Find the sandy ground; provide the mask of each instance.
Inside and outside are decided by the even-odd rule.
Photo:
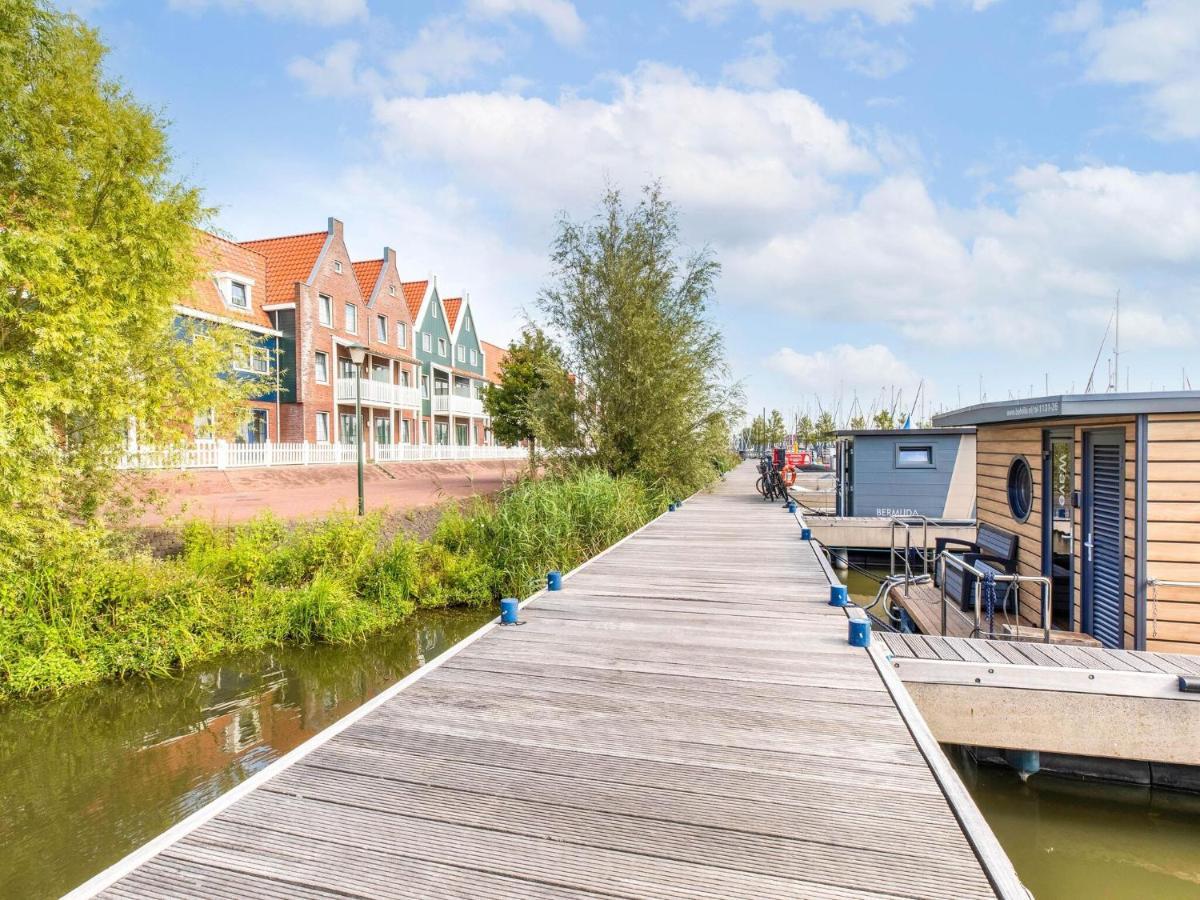
[[[224,523],[242,522],[267,509],[284,519],[300,519],[340,509],[353,510],[357,507],[356,468],[350,465],[331,466],[289,466],[221,471],[155,472],[137,476],[137,491],[155,494],[159,501],[134,524],[151,527],[174,521],[198,518]],[[461,463],[456,462],[369,464],[364,471],[366,509],[396,512],[431,506],[450,499],[493,493],[516,478],[524,467],[520,460]]]

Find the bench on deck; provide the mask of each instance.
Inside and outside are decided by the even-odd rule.
[[[968,541],[960,538],[940,537],[935,540],[936,559],[947,550],[966,565],[982,571],[991,571],[998,575],[1011,575],[1016,573],[1017,556],[1019,539],[1017,535],[986,522],[978,525],[976,541]],[[974,588],[979,576],[970,569],[946,563],[942,577],[945,582],[946,595],[959,604],[959,608],[965,611],[974,609]],[[1017,612],[1017,589],[1006,581],[997,584],[997,595],[1000,602],[996,611]]]

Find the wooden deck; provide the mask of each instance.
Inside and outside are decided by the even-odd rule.
[[[698,495],[567,577],[561,593],[542,593],[523,608],[523,627],[488,627],[84,886],[73,896],[154,897],[884,897],[960,898],[1021,895],[1016,875],[881,656],[847,646],[844,612],[827,606],[829,573],[813,544],[801,542],[794,518],[756,498],[753,464],[739,468],[712,494]]]
[[[941,636],[943,629],[942,613],[943,607],[940,589],[930,582],[910,583],[906,594],[904,585],[894,585],[889,590],[889,600],[892,605],[905,610],[922,635]],[[997,612],[994,617],[995,634],[1005,640],[1040,641],[1043,635],[1042,627],[1022,614]],[[945,636],[957,638],[974,638],[975,634],[974,612],[963,612],[952,602],[945,605]],[[1099,641],[1089,635],[1077,632],[1051,629],[1051,642],[1057,645],[1067,644],[1100,647]]]
[[[942,742],[1191,766],[1200,766],[1200,694],[1181,690],[1180,678],[1200,678],[1200,657],[1063,645],[900,634],[882,635],[892,669],[901,678],[934,735]]]

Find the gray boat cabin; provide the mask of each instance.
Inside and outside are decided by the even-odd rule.
[[[836,515],[844,517],[926,516],[931,519],[974,519],[976,512],[975,427],[935,427],[926,428],[871,430],[845,430],[836,432]]]

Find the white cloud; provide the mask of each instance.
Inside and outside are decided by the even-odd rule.
[[[811,21],[823,21],[840,14],[848,13],[861,14],[880,24],[904,23],[912,20],[917,10],[932,7],[937,0],[751,0],[763,16],[770,17],[783,13],[799,15]],[[715,24],[725,21],[740,0],[678,0],[676,6],[685,17],[692,21],[700,20]],[[982,11],[994,4],[998,0],[952,0],[957,4],[964,5],[977,12]]]
[[[845,27],[828,30],[822,39],[821,52],[823,56],[841,60],[850,70],[871,78],[881,79],[889,77],[905,68],[910,62],[904,40],[898,40],[890,45],[868,38],[861,20],[855,15]]]
[[[288,19],[322,25],[333,25],[366,18],[368,13],[366,0],[168,0],[172,9],[195,12],[200,12],[212,6],[235,12],[257,12],[273,18]]]
[[[1055,23],[1062,29],[1073,25],[1083,32],[1082,51],[1087,59],[1086,78],[1096,82],[1139,86],[1145,89],[1144,100],[1149,113],[1151,130],[1165,138],[1200,138],[1200,4],[1194,0],[1144,0],[1140,9],[1120,12],[1105,22],[1095,8],[1085,3],[1075,8],[1072,15]]]
[[[676,5],[684,17],[692,21],[705,21],[711,24],[719,24],[725,20],[734,7],[738,5],[739,0],[678,0]]]
[[[878,164],[869,150],[858,142],[847,124],[831,118],[810,98],[793,90],[745,91],[705,85],[674,69],[648,65],[615,80],[612,98],[600,101],[565,93],[555,101],[497,93],[464,93],[430,98],[396,97],[376,104],[376,117],[389,139],[380,143],[406,155],[448,166],[458,183],[501,193],[517,208],[532,212],[540,219],[561,208],[593,203],[606,178],[631,189],[661,175],[678,203],[712,229],[708,240],[753,240],[782,222],[835,201],[840,191],[829,179],[837,175],[874,172]]]
[[[360,88],[357,70],[360,48],[359,42],[352,40],[343,40],[332,45],[316,60],[301,57],[292,60],[286,68],[289,74],[304,84],[310,93],[316,96],[345,96],[356,92]]]
[[[568,0],[469,0],[469,9],[474,14],[490,18],[497,18],[515,15],[527,15],[538,19],[551,33],[556,40],[564,44],[577,44],[584,38],[585,26],[574,5]]]
[[[769,33],[765,33],[745,41],[746,54],[723,67],[723,77],[727,80],[754,88],[769,88],[775,86],[785,67],[785,61],[774,51],[773,36]]]
[[[786,346],[772,354],[766,361],[767,369],[784,377],[791,393],[795,398],[813,394],[829,398],[831,392],[842,395],[844,408],[856,394],[862,406],[869,407],[871,400],[883,388],[896,387],[907,397],[914,397],[921,380],[917,372],[906,362],[898,358],[890,348],[882,344],[858,346],[842,343],[826,349],[804,354]]]

